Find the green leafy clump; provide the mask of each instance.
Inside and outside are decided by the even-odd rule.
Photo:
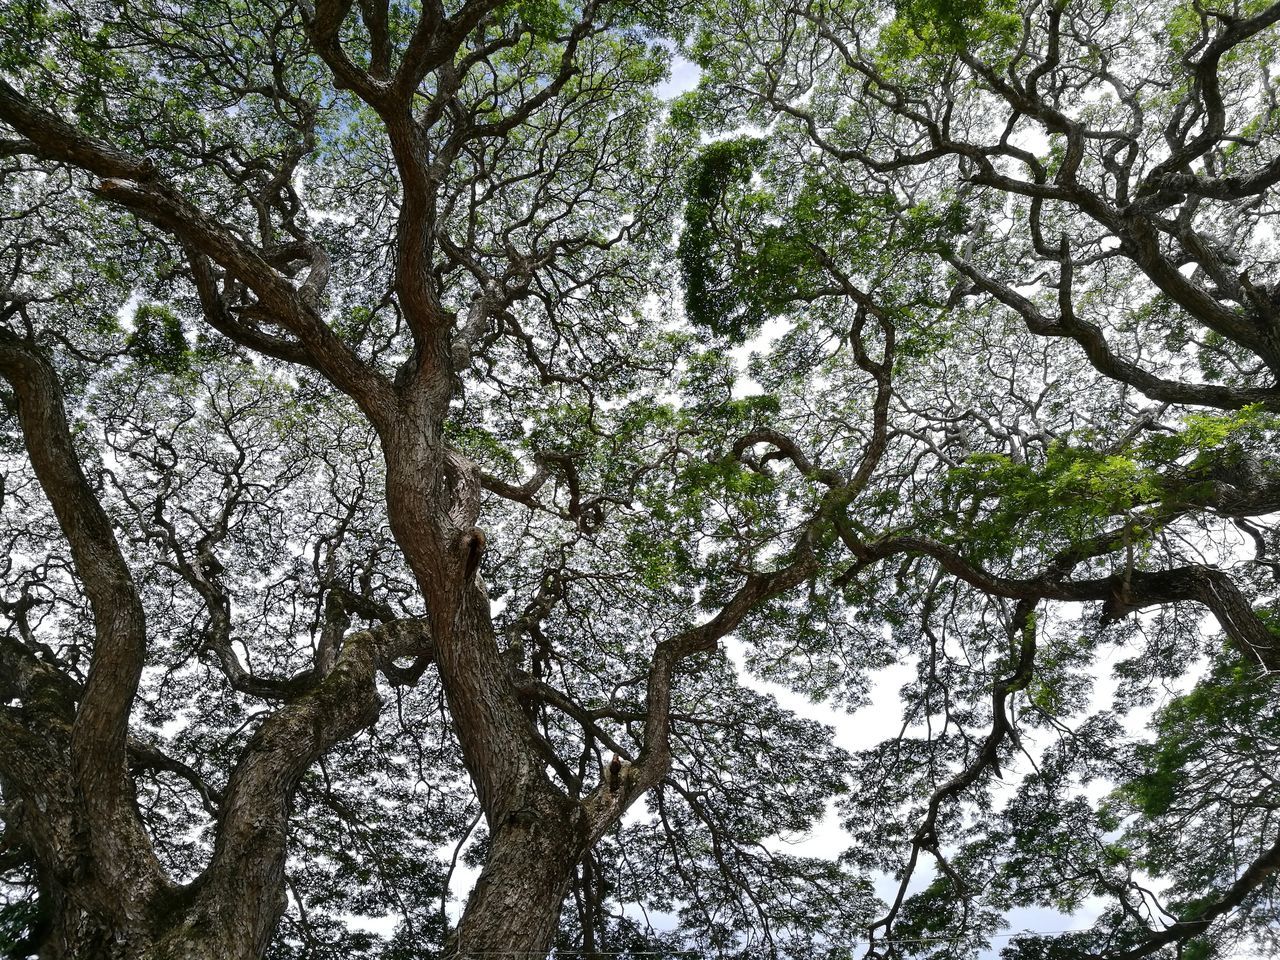
[[[1184,419],[1185,429],[1173,439],[1181,451],[1195,454],[1198,464],[1220,455],[1228,446],[1269,446],[1268,431],[1280,430],[1280,417],[1266,411],[1261,405],[1255,404],[1222,414],[1192,413]]]
[[[1274,812],[1280,804],[1280,790],[1271,774],[1280,762],[1280,713],[1276,708],[1274,677],[1233,650],[1223,650],[1211,663],[1206,675],[1188,692],[1173,699],[1157,712],[1151,724],[1152,738],[1132,748],[1126,766],[1131,772],[1111,796],[1116,810],[1131,814],[1121,841],[1135,850],[1134,865],[1167,883],[1166,904],[1184,922],[1201,918],[1239,880],[1242,864],[1256,859],[1273,840]]]
[[[1182,429],[1175,433],[1156,435],[1137,446],[1136,455],[1149,463],[1164,470],[1167,477],[1167,498],[1174,503],[1192,503],[1213,492],[1213,482],[1224,480],[1240,489],[1268,484],[1280,466],[1274,453],[1274,437],[1280,426],[1280,418],[1258,405],[1250,405],[1234,411],[1213,414],[1195,413],[1185,416]]]
[[[1280,716],[1274,708],[1274,682],[1255,666],[1234,658],[1223,658],[1206,678],[1190,692],[1173,700],[1158,713],[1153,723],[1154,741],[1136,748],[1136,758],[1143,772],[1121,787],[1117,793],[1148,819],[1160,819],[1199,790],[1199,780],[1212,775],[1225,757],[1264,758],[1280,741]]]
[[[514,17],[533,35],[539,37],[554,37],[562,33],[570,22],[570,14],[568,6],[556,0],[516,0],[499,7],[499,13]]]
[[[740,340],[748,330],[763,322],[764,317],[751,309],[741,289],[733,283],[718,263],[719,245],[725,240],[718,221],[732,192],[749,185],[756,165],[763,155],[764,141],[749,136],[711,143],[694,159],[686,184],[685,223],[678,250],[687,313],[691,320],[717,334]]]
[[[995,555],[1049,538],[1055,541],[1075,542],[1096,535],[1117,518],[1137,508],[1160,501],[1165,493],[1160,474],[1135,456],[1093,450],[1087,446],[1058,442],[1051,445],[1042,466],[1016,462],[1003,454],[975,454],[949,473],[944,485],[944,522],[965,532],[979,554]]]
[[[914,60],[923,57],[952,56],[989,42],[1007,42],[1016,36],[1021,19],[1017,11],[1017,4],[1011,0],[896,0],[895,7],[896,16],[883,33],[882,46],[890,62]]]
[[[954,252],[957,238],[961,236],[975,217],[975,212],[961,200],[950,195],[933,202],[918,202],[907,209],[904,221],[904,235],[901,242],[902,246],[915,252],[926,252],[945,255]]]
[[[134,330],[127,338],[126,349],[143,366],[162,373],[177,374],[189,371],[191,365],[192,353],[177,314],[165,307],[152,304],[139,306],[134,317]]]
[[[1060,545],[1099,535],[1145,508],[1173,507],[1201,500],[1211,489],[1213,479],[1225,477],[1236,483],[1264,482],[1275,468],[1271,449],[1278,418],[1256,405],[1221,414],[1189,414],[1184,418],[1182,431],[1161,433],[1119,451],[1094,450],[1091,437],[1085,434],[1050,444],[1041,465],[1019,462],[1003,454],[981,453],[970,455],[961,465],[949,471],[942,486],[942,511],[936,519],[946,530],[963,531],[977,556],[996,556],[1046,539]]]

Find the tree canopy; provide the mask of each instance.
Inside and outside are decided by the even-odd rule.
[[[1275,57],[1280,4],[1152,0],[678,0],[671,2],[0,0],[0,428],[0,951],[17,958],[376,958],[633,955],[798,958],[1228,958],[1280,949],[1280,459],[1280,253],[1276,233],[1280,124]],[[902,674],[890,736],[865,748],[769,692],[787,690],[853,717]],[[699,67],[698,87],[668,102],[659,94],[677,56]],[[838,823],[842,843],[820,855],[792,841]],[[1017,933],[1024,909],[1061,918],[1056,929]]]

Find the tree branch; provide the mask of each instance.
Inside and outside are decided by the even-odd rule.
[[[122,918],[128,902],[139,893],[145,898],[164,885],[164,876],[138,814],[126,765],[129,714],[138,688],[147,646],[145,617],[132,575],[121,554],[110,521],[83,473],[65,416],[61,387],[52,365],[36,346],[0,329],[0,374],[14,389],[18,403],[18,416],[31,464],[71,548],[74,565],[92,610],[95,638],[87,680],[77,708],[70,739],[71,768],[84,809],[92,867],[104,880],[100,887],[113,901]]]

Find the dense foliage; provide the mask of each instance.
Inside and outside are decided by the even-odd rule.
[[[1280,124],[1275,57],[1280,5],[1122,0],[559,2],[0,0],[0,374],[4,379],[0,473],[0,951],[14,957],[457,957],[506,951],[746,957],[1234,957],[1280,949],[1280,558],[1280,255],[1276,235]],[[667,102],[658,93],[677,55],[701,69],[697,88]],[[888,710],[887,736],[852,744],[848,731]],[[793,840],[839,825],[839,845],[792,849]]]

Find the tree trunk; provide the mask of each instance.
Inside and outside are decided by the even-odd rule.
[[[387,466],[387,496],[391,528],[423,592],[432,623],[437,665],[455,731],[490,830],[489,856],[445,953],[449,957],[478,957],[500,951],[522,951],[532,959],[551,949],[574,867],[588,845],[589,830],[584,810],[548,779],[544,751],[522,708],[495,638],[487,594],[467,561],[480,506],[479,485],[472,464],[444,448],[441,425],[448,399],[425,391],[405,393],[399,419],[382,437]]]
[[[143,952],[131,949],[130,944],[135,938],[96,921],[91,915],[78,908],[65,893],[55,888],[41,895],[50,901],[47,907],[42,899],[41,912],[49,915],[52,924],[43,938],[38,956],[42,960],[79,960],[90,957],[106,960],[133,960],[142,956]]]
[[[573,868],[584,852],[584,843],[578,829],[583,819],[574,815],[567,800],[555,804],[537,803],[511,814],[493,832],[488,858],[469,898],[461,920],[444,951],[447,960],[482,960],[496,951],[515,951],[532,960],[549,952],[557,932],[562,905],[569,889]]]

